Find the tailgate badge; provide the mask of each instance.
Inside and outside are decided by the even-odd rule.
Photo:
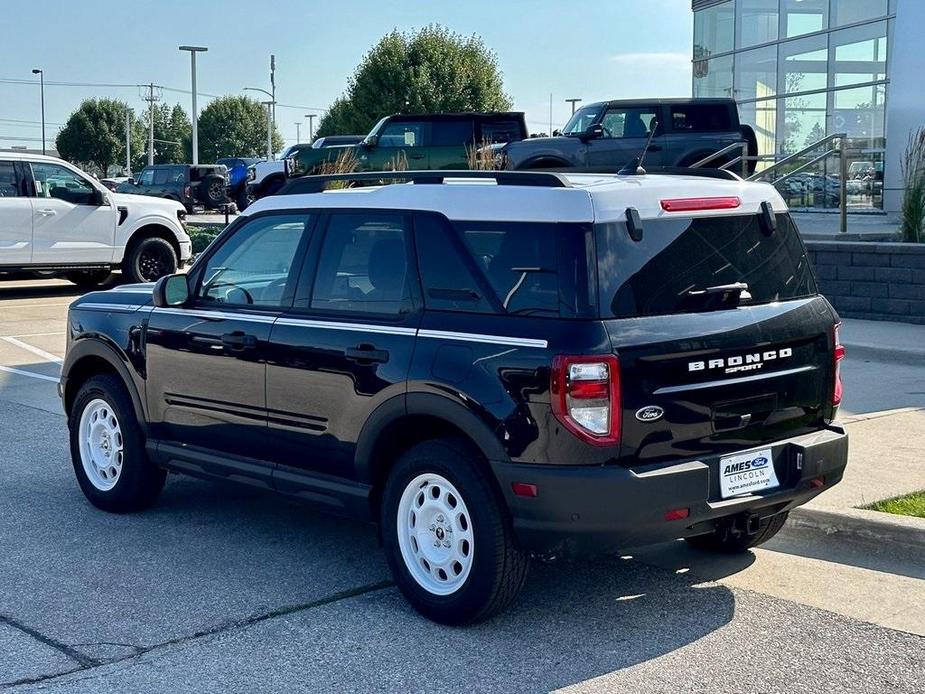
[[[635,415],[636,419],[642,422],[652,422],[661,418],[664,414],[663,408],[656,406],[646,406],[636,411]]]

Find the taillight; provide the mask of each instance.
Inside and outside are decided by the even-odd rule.
[[[601,446],[619,444],[621,429],[620,367],[617,357],[613,355],[599,356],[556,356],[553,362],[551,377],[551,389],[552,409],[555,416],[566,428],[588,443]]]
[[[669,212],[700,211],[704,210],[727,209],[739,208],[741,202],[740,198],[736,196],[722,196],[720,197],[703,197],[672,199],[664,199],[660,201],[663,210]]]
[[[843,389],[840,373],[840,364],[846,354],[845,346],[841,345],[839,333],[840,329],[840,323],[834,325],[833,334],[833,345],[834,377],[834,384],[832,396],[832,403],[833,407],[838,407],[842,399]]]

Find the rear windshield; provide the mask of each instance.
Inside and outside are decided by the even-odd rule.
[[[758,215],[648,220],[643,221],[643,239],[637,243],[630,239],[624,222],[596,225],[595,236],[598,259],[600,309],[603,317],[636,317],[700,311],[729,307],[715,305],[716,294],[702,294],[703,290],[736,283],[745,283],[751,298],[735,296],[741,306],[793,299],[815,295],[817,288],[803,244],[788,214],[778,214],[776,231],[769,235],[764,233]]]

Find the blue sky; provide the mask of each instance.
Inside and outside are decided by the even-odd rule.
[[[198,92],[216,95],[239,93],[246,86],[269,88],[269,55],[275,52],[277,63],[277,100],[282,104],[318,109],[278,108],[277,122],[288,143],[296,138],[295,121],[302,121],[302,139],[307,138],[306,112],[320,113],[343,91],[350,75],[369,47],[391,29],[410,30],[436,21],[461,34],[478,33],[497,54],[506,87],[517,109],[526,111],[531,131],[548,130],[550,92],[553,97],[553,127],[560,127],[571,111],[564,98],[581,96],[585,101],[642,96],[685,96],[691,92],[692,14],[690,0],[583,0],[576,2],[537,0],[417,0],[316,2],[312,0],[221,0],[191,2],[178,0],[112,2],[43,0],[39,3],[11,3],[0,26],[0,146],[38,143],[10,138],[39,138],[39,86],[13,83],[7,80],[33,80],[32,67],[44,68],[49,140],[83,98],[106,96],[122,98],[139,110],[144,106],[136,87],[54,86],[52,81],[121,84],[155,83],[189,92],[189,56],[176,50],[180,44],[206,45],[210,52],[199,55]],[[164,100],[190,108],[190,94],[177,91],[163,91]],[[209,99],[200,95],[200,109]]]

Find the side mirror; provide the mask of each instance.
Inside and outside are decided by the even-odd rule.
[[[604,135],[604,130],[602,124],[594,124],[587,128],[584,134],[584,139],[589,140],[602,138]]]
[[[104,192],[94,188],[91,197],[91,204],[98,206],[102,206],[109,205],[109,200],[108,196]]]
[[[555,137],[561,136],[561,134],[560,130],[556,129],[552,131],[552,136]]]
[[[187,275],[183,274],[175,274],[162,277],[156,282],[153,291],[153,303],[155,307],[161,308],[181,306],[187,302],[189,298],[189,291]]]
[[[129,184],[134,185],[137,183],[133,177],[129,177],[126,182]]]
[[[370,149],[374,148],[378,146],[379,139],[379,135],[370,135],[362,142],[363,146]]]

